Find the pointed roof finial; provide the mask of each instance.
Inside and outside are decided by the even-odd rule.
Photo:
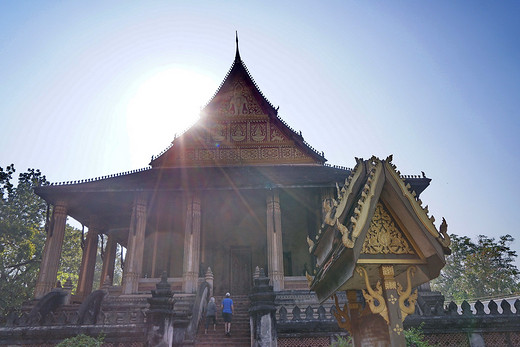
[[[241,60],[240,57],[238,45],[238,33],[236,30],[236,52],[235,59],[236,61],[240,61]]]

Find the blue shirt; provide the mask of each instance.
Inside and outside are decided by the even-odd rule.
[[[233,302],[231,298],[226,297],[226,298],[223,299],[222,304],[223,308],[222,312],[225,313],[232,313],[232,308]]]

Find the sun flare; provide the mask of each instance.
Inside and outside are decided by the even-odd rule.
[[[217,82],[208,76],[186,68],[170,67],[143,78],[143,82],[139,84],[130,98],[127,107],[127,127],[129,139],[131,160],[133,166],[145,166],[149,161],[151,156],[159,154],[163,149],[167,147],[174,138],[175,134],[179,135],[198,120],[201,109],[213,94],[218,86]]]

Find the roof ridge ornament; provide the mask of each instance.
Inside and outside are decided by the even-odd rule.
[[[240,54],[239,54],[238,37],[238,33],[236,30],[236,50],[235,61],[241,61]]]

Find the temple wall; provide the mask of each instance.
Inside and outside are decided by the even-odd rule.
[[[215,293],[223,294],[228,291],[232,291],[231,284],[231,273],[230,255],[232,249],[243,249],[250,254],[250,258],[243,260],[249,262],[249,273],[252,274],[255,266],[263,266],[266,262],[266,216],[265,192],[261,191],[220,191],[218,192],[208,192],[204,194],[202,204],[202,252],[201,267],[211,267],[214,275],[214,287]],[[252,276],[248,278],[252,283]]]
[[[206,191],[200,192],[201,208],[201,224],[199,266],[197,270],[200,278],[210,266],[215,278],[214,289],[221,294],[233,290],[231,270],[231,249],[238,249],[251,254],[245,261],[249,264],[248,275],[253,273],[256,266],[262,267],[268,272],[269,263],[267,257],[267,205],[266,200],[269,190],[260,190],[238,190]],[[158,192],[149,203],[146,227],[142,274],[142,278],[159,278],[164,270],[170,278],[183,277],[187,204],[189,200],[185,192]],[[286,189],[280,191],[281,229],[282,233],[284,273],[285,277],[297,277],[305,275],[305,271],[312,271],[312,263],[305,236],[314,234],[318,227],[321,198],[319,189]]]
[[[184,249],[184,234],[186,215],[186,200],[181,193],[173,194],[160,193],[156,196],[151,205],[151,209],[147,224],[143,262],[143,277],[154,278],[159,278],[163,271],[167,271],[168,277],[182,277],[182,272]]]
[[[304,276],[306,269],[310,274],[312,271],[312,262],[311,257],[308,251],[308,245],[306,241],[306,236],[310,234],[313,229],[318,230],[318,217],[314,211],[319,211],[315,190],[288,190],[283,192],[280,197],[280,202],[282,213],[283,246],[284,250],[284,268],[285,276]]]

